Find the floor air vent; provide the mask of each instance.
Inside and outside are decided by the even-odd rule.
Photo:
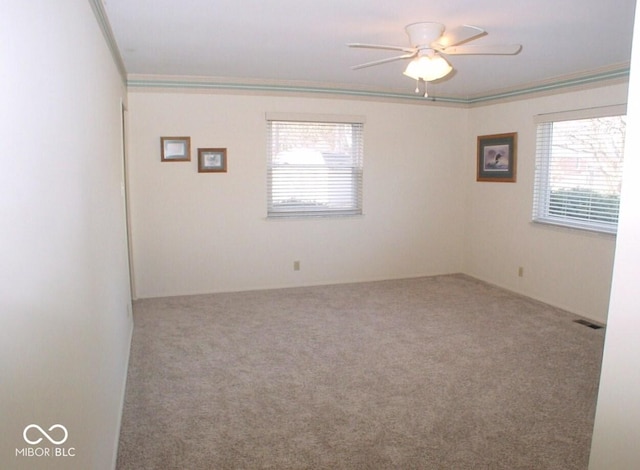
[[[604,328],[600,325],[595,324],[583,319],[577,319],[579,320],[574,320],[574,322],[588,327],[594,329],[599,329]]]

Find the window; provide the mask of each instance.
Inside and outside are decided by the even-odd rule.
[[[581,112],[542,116],[538,118],[536,168],[534,190],[533,221],[609,233],[616,233],[622,172],[625,130],[624,110],[619,107],[599,109],[597,117],[584,117],[589,114],[593,114],[593,110]]]
[[[268,217],[328,216],[333,215],[357,215],[362,213],[363,118],[343,116],[308,116],[268,114]]]

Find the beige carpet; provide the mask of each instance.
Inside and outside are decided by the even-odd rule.
[[[604,333],[574,322],[577,316],[461,275],[453,275],[368,283],[141,300],[134,304],[135,325],[117,469],[533,469],[587,469]]]

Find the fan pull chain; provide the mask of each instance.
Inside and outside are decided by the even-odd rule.
[[[428,96],[427,85],[427,81],[424,80],[419,78],[419,79],[416,80],[416,85],[415,92],[416,94],[420,94],[421,93],[420,86],[420,82],[424,82],[424,91],[423,95],[426,99],[429,95]]]

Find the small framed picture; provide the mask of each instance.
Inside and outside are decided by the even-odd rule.
[[[477,141],[477,181],[504,182],[516,182],[516,176],[517,133],[501,134],[478,136]]]
[[[190,141],[190,137],[161,137],[161,161],[165,162],[174,161],[172,162],[181,161],[191,161]]]
[[[198,148],[198,172],[227,172],[227,148]]]

